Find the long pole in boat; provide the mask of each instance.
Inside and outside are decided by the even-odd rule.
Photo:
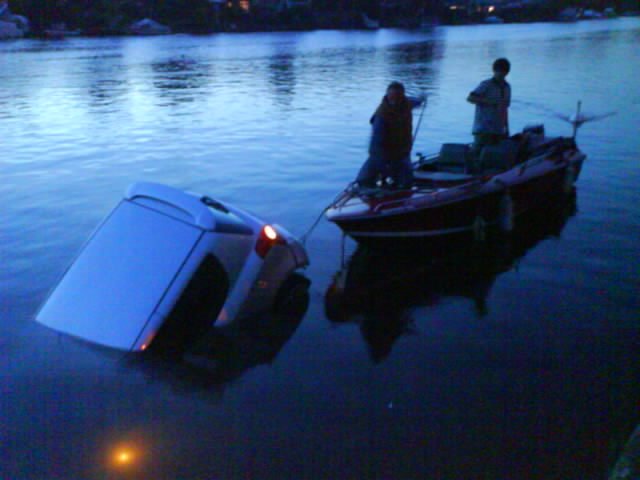
[[[572,138],[575,140],[577,133],[577,131],[582,122],[580,121],[581,101],[577,101],[577,109],[575,117],[573,123],[572,121],[573,127],[573,134]]]
[[[422,121],[423,115],[427,105],[427,97],[428,96],[424,95],[424,99],[418,121],[413,136],[411,146],[413,147]]]

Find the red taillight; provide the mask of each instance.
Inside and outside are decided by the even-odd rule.
[[[261,231],[255,247],[256,252],[261,258],[265,258],[268,253],[273,246],[278,243],[284,243],[284,241],[272,226],[266,224]]]
[[[268,225],[265,225],[262,231],[268,239],[273,241],[277,240],[278,236],[277,232],[275,230],[272,226]]]
[[[149,347],[155,336],[155,333],[157,332],[152,332],[147,338],[140,348],[141,351],[145,351]]]

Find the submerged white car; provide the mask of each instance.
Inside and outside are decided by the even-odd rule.
[[[37,321],[55,330],[98,344],[122,350],[139,351],[147,349],[151,344],[185,344],[214,324],[225,325],[239,317],[255,314],[273,308],[294,271],[309,264],[304,247],[288,232],[278,225],[270,225],[242,210],[212,199],[155,183],[136,183],[129,188],[122,200],[94,232],[36,315]]]

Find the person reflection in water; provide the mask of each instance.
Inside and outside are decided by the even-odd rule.
[[[508,118],[508,110],[511,99],[511,87],[505,79],[510,70],[510,62],[505,58],[498,58],[493,64],[493,77],[482,82],[467,96],[467,101],[476,106],[473,128],[474,142],[474,148],[478,151],[485,145],[491,145],[496,144],[509,135]]]
[[[388,87],[386,93],[377,109],[371,118],[372,132],[369,148],[369,157],[361,168],[356,180],[359,185],[367,187],[384,186],[391,186],[399,188],[411,187],[413,178],[410,156],[413,141],[412,134],[412,109],[422,104],[423,98],[406,97],[404,85],[399,82],[392,82]]]

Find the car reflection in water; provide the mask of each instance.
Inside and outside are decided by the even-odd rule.
[[[527,252],[544,239],[559,236],[567,221],[577,211],[575,191],[556,202],[553,209],[542,209],[519,218],[513,231],[507,236],[495,234],[484,242],[474,242],[470,239],[442,244],[424,244],[376,246],[359,245],[343,269],[336,273],[325,294],[325,314],[332,323],[354,323],[358,324],[372,361],[378,364],[388,356],[395,342],[400,336],[414,332],[414,322],[409,309],[414,306],[434,306],[447,297],[463,297],[473,301],[477,315],[481,317],[488,313],[487,298],[496,279],[500,274],[516,268],[518,262]]]
[[[177,352],[171,349],[150,351],[143,355],[127,356],[123,358],[124,365],[142,371],[150,380],[167,383],[177,391],[191,394],[202,392],[210,399],[220,400],[226,388],[246,372],[259,365],[271,364],[298,328],[307,310],[309,302],[309,279],[295,272],[286,282],[272,312],[238,319],[231,324],[220,327],[213,327],[195,344],[185,352]]]

